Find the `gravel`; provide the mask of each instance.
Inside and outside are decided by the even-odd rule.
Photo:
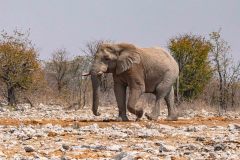
[[[61,160],[66,159],[112,159],[119,160],[148,159],[152,160],[163,159],[228,159],[234,160],[240,159],[240,127],[239,120],[240,114],[235,112],[227,113],[223,119],[232,119],[233,121],[226,122],[225,120],[221,120],[214,122],[210,119],[208,123],[201,123],[205,120],[216,115],[205,110],[198,111],[188,110],[189,117],[184,113],[184,117],[180,117],[180,122],[167,122],[160,119],[166,118],[166,110],[163,110],[159,121],[148,121],[145,117],[139,122],[134,122],[135,118],[133,115],[129,115],[130,122],[115,122],[111,119],[116,119],[118,112],[116,107],[101,107],[101,117],[94,116],[89,108],[82,109],[77,111],[66,110],[60,106],[49,106],[41,104],[36,108],[31,108],[24,105],[19,106],[19,110],[13,111],[6,107],[0,109],[0,159],[57,159]],[[239,117],[234,119],[232,117]]]

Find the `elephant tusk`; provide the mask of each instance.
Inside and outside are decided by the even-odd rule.
[[[101,71],[100,71],[96,74],[101,75],[104,73]]]
[[[91,75],[90,72],[88,73],[83,73],[82,76],[87,76]]]

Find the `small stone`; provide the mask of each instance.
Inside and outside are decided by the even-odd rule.
[[[93,132],[97,132],[99,129],[99,128],[98,124],[94,123],[94,124],[87,126],[81,127],[80,130]]]
[[[107,146],[107,150],[111,151],[115,151],[119,152],[122,151],[122,147],[119,145],[113,145],[108,147]]]
[[[209,152],[209,157],[207,158],[212,159],[216,159],[216,154],[212,152],[210,154]]]
[[[128,153],[124,152],[123,152],[119,154],[114,157],[114,160],[134,160],[134,157]]]
[[[0,106],[0,112],[4,112],[3,108]]]
[[[154,136],[158,136],[160,134],[158,130],[156,129],[148,129],[144,128],[140,130],[138,130],[138,133],[137,133],[140,138],[145,138]]]
[[[63,157],[62,155],[61,160],[70,160],[71,158],[64,156]]]
[[[240,125],[238,124],[229,124],[228,127],[229,131],[233,131],[236,130],[240,131]]]
[[[189,144],[185,146],[185,149],[190,150],[198,150],[198,146],[197,146],[194,144]]]
[[[52,131],[48,132],[48,136],[50,137],[54,137],[58,135],[57,134],[56,132],[50,132]]]
[[[213,146],[205,146],[202,148],[203,152],[209,152],[214,150]]]
[[[137,123],[131,123],[131,126],[137,129],[139,129],[143,127],[141,126]]]
[[[206,117],[210,116],[212,113],[207,111],[204,109],[201,110],[203,116],[204,115]]]
[[[69,150],[70,148],[70,146],[66,144],[62,144],[62,148],[66,150]]]
[[[214,151],[224,151],[226,147],[224,144],[221,143],[219,144],[214,145]]]
[[[231,160],[234,160],[237,159],[235,160],[239,159],[240,155],[239,153],[239,155],[235,154],[232,154],[231,156],[230,154],[228,158]]]
[[[143,143],[136,143],[138,144],[131,145],[131,148],[135,150],[143,150],[141,149],[146,148],[146,145]]]
[[[149,160],[159,160],[159,157],[149,157]]]
[[[173,146],[164,144],[165,143],[159,142],[154,144],[159,145],[159,151],[160,153],[165,152],[173,152],[177,149]]]
[[[36,150],[31,146],[25,146],[24,149],[26,152],[34,152]]]
[[[0,153],[0,157],[5,157],[5,155],[1,150]]]
[[[103,122],[109,122],[112,121],[108,118],[105,118],[104,117]]]
[[[205,138],[203,137],[196,137],[196,141],[202,141],[200,142],[205,141]]]
[[[90,148],[91,147],[87,147],[87,148],[83,146],[72,146],[72,148],[71,146],[72,150],[85,150]]]
[[[188,126],[185,131],[188,132],[196,132],[197,130],[195,126]]]
[[[176,128],[168,125],[165,125],[161,124],[160,127],[161,130],[174,130]]]
[[[74,122],[72,126],[73,129],[79,129],[80,127],[80,125],[78,123]]]
[[[107,147],[102,145],[84,145],[80,146],[80,148],[90,149],[97,150],[107,150]],[[74,148],[76,148],[75,146]],[[79,147],[78,147],[78,148],[79,148]]]
[[[12,134],[17,130],[16,128],[12,128],[8,131]]]
[[[187,132],[196,132],[201,131],[207,128],[207,126],[203,125],[199,125],[197,126],[189,126],[184,130]]]
[[[127,131],[123,131],[119,129],[115,130],[117,129],[108,128],[104,128],[106,129],[103,129],[101,134],[106,135],[104,136],[108,136],[108,138],[113,139],[119,138],[117,139],[121,138],[125,138],[129,137],[128,133],[130,132],[126,133],[123,133]]]

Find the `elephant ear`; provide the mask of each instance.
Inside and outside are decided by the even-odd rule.
[[[119,53],[117,61],[116,72],[116,74],[120,74],[125,71],[129,69],[134,65],[132,64],[139,64],[141,60],[138,52],[136,47],[130,44],[118,44],[117,46]]]

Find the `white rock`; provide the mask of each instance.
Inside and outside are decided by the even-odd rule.
[[[158,143],[154,143],[159,146],[159,151],[160,153],[165,152],[175,152],[176,151],[176,147],[169,145],[168,145],[163,142],[156,142]]]
[[[80,130],[93,132],[97,132],[99,129],[99,128],[98,124],[94,123],[94,124],[87,126],[81,127]]]
[[[135,150],[141,150],[147,147],[146,146],[144,143],[139,143],[131,145],[131,148]]]
[[[190,125],[191,126],[186,127],[185,131],[190,132],[198,132],[203,130],[207,128],[207,126],[203,125],[194,126]]]
[[[229,131],[236,131],[234,130],[240,131],[240,125],[238,124],[229,124],[228,127]]]
[[[139,129],[143,127],[141,126],[137,123],[131,123],[131,127],[132,125],[133,127]]]
[[[128,129],[124,129],[114,126],[110,127],[104,128],[98,130],[98,134],[101,134],[103,136],[108,136],[110,138],[126,138],[130,136],[132,134],[134,134],[134,132],[132,132],[132,131]]]
[[[4,112],[4,110],[0,105],[0,112]]]
[[[160,125],[159,129],[164,130],[166,130],[171,131],[175,129],[176,128],[168,125],[166,125],[160,124]]]
[[[113,146],[109,146],[108,145],[107,150],[111,151],[115,151],[119,152],[122,151],[122,147],[119,145],[111,145]]]
[[[228,159],[231,160],[238,160],[240,156],[240,154],[236,155],[238,154],[232,154],[228,156]]]
[[[1,150],[0,152],[0,158],[3,157],[5,157],[5,155]]]
[[[72,146],[71,149],[74,150],[82,150],[80,151],[85,150],[89,149],[85,147],[84,149],[82,146]]]
[[[137,131],[137,136],[142,137],[140,138],[145,138],[155,136],[159,136],[160,134],[158,130],[156,129],[151,129],[143,128]]]
[[[134,160],[134,156],[133,158],[132,154],[125,152],[123,152],[119,154],[114,157],[114,160]]]

